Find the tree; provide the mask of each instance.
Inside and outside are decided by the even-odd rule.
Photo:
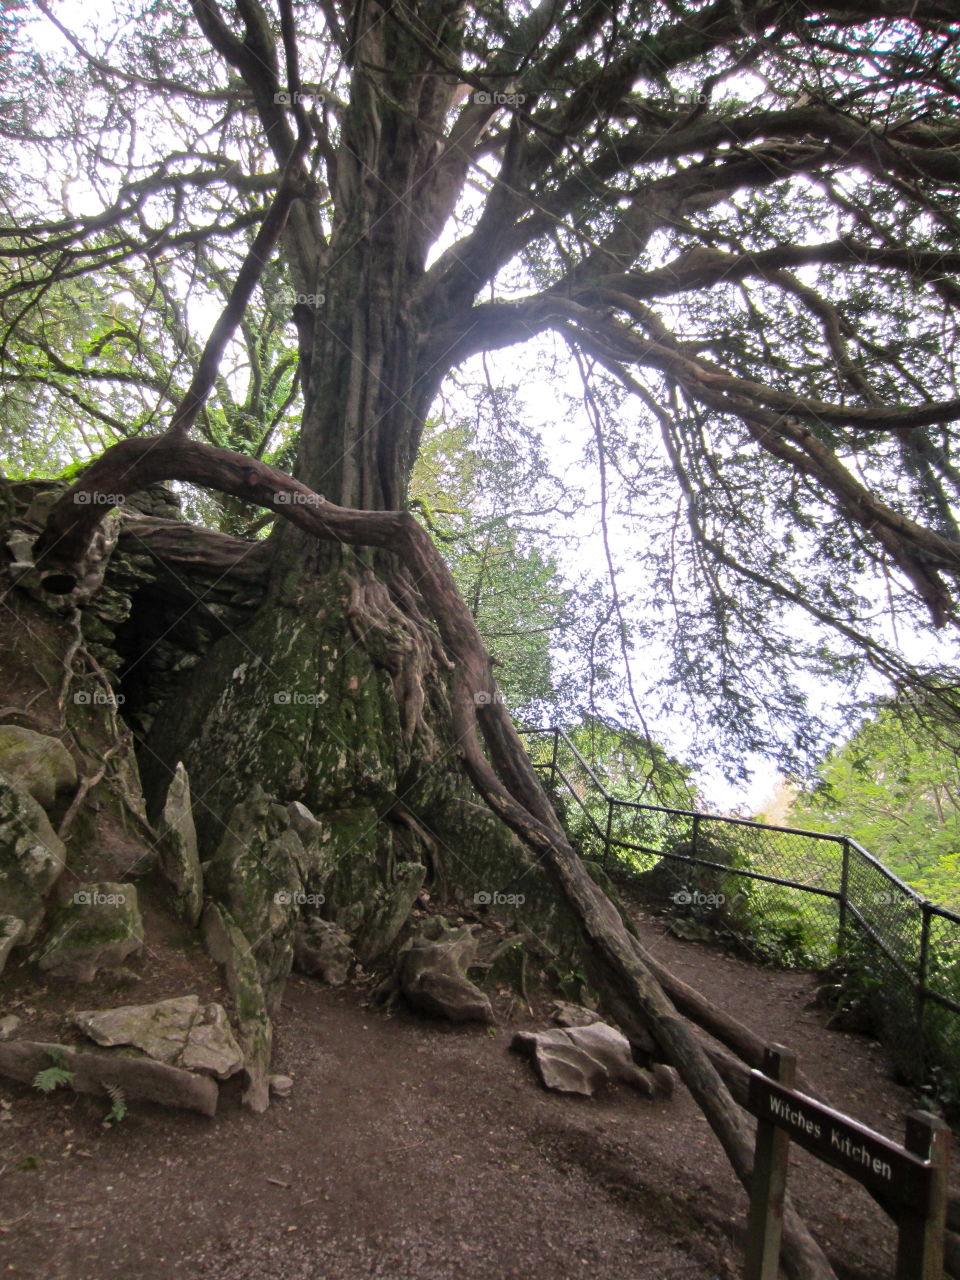
[[[816,785],[795,800],[791,820],[852,836],[905,881],[926,896],[956,909],[960,904],[960,768],[955,730],[949,725],[933,725],[908,700],[881,707],[823,761]]]
[[[484,449],[465,421],[447,425],[428,422],[410,484],[410,506],[418,511],[440,550],[497,666],[498,683],[514,716],[534,717],[538,710],[556,717],[561,699],[553,651],[573,626],[572,589],[562,583],[555,560],[523,518],[533,516],[539,521],[557,513],[558,504],[540,492],[542,471],[535,440],[496,440]]]
[[[937,701],[954,706],[955,690],[905,658],[875,612],[873,581],[887,581],[894,625],[955,627],[960,545],[955,522],[957,393],[951,359],[957,286],[958,56],[952,4],[884,0],[800,9],[792,4],[446,5],[239,0],[230,12],[212,0],[120,10],[116,38],[65,31],[51,3],[38,6],[71,46],[69,59],[30,51],[22,24],[7,60],[36,86],[3,135],[56,172],[64,149],[87,183],[75,201],[23,176],[3,234],[7,353],[53,284],[131,264],[188,295],[197,256],[228,264],[231,244],[253,228],[222,314],[200,354],[176,352],[193,378],[155,427],[114,444],[55,509],[35,551],[50,588],[71,587],[103,508],[75,494],[121,494],[156,478],[201,484],[285,516],[271,535],[269,584],[257,617],[214,647],[142,749],[155,804],[177,759],[184,759],[204,803],[206,840],[250,782],[319,810],[373,805],[389,827],[413,819],[440,850],[471,857],[490,833],[453,801],[455,748],[487,803],[541,858],[575,908],[624,1024],[678,1061],[742,1177],[750,1170],[750,1136],[716,1075],[663,998],[646,957],[572,853],[498,702],[480,637],[427,535],[403,509],[428,414],[450,372],[479,355],[557,335],[581,371],[605,511],[616,476],[637,521],[664,539],[643,551],[658,587],[649,636],[667,635],[674,689],[712,690],[717,735],[730,734],[767,700],[772,722],[800,724],[798,692],[781,674],[802,660],[833,674],[856,655],[893,680],[926,683]],[[296,308],[303,406],[292,480],[252,455],[190,438],[253,298],[268,307],[266,264],[278,246]],[[824,1275],[819,1254],[788,1211],[789,1263],[794,1274]],[[751,696],[763,671],[774,672],[775,697]],[[613,616],[625,647],[629,629],[617,591]],[[277,695],[308,688],[313,700],[295,706]],[[658,432],[656,465],[639,437]]]

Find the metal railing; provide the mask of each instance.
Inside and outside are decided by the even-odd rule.
[[[613,878],[638,878],[649,892],[672,900],[672,909],[724,928],[765,958],[811,968],[823,968],[838,960],[902,1077],[915,1084],[932,1084],[943,1097],[960,1105],[960,914],[924,899],[852,838],[620,799],[612,796],[561,729],[522,730],[533,763],[546,781],[566,827],[585,857],[598,862]]]

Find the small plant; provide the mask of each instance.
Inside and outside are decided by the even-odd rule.
[[[38,1072],[34,1077],[33,1086],[44,1093],[50,1093],[60,1087],[72,1086],[75,1074],[69,1070],[67,1062],[62,1053],[57,1050],[51,1050],[47,1052],[53,1065]]]
[[[109,1127],[114,1124],[120,1124],[127,1113],[127,1104],[125,1096],[121,1088],[115,1085],[106,1084],[105,1087],[111,1100],[111,1107],[101,1123],[105,1127]]]

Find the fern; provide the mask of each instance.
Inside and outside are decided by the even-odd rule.
[[[111,1109],[104,1118],[102,1124],[107,1127],[115,1123],[120,1123],[127,1113],[127,1102],[122,1089],[117,1085],[106,1084],[105,1087],[111,1100]]]
[[[33,1086],[45,1093],[51,1092],[59,1087],[71,1085],[73,1080],[73,1073],[55,1066],[39,1071],[33,1079]]]
[[[47,1054],[53,1065],[38,1072],[34,1078],[33,1083],[34,1087],[45,1093],[50,1093],[58,1088],[73,1085],[74,1073],[70,1071],[65,1056],[58,1050],[48,1050]]]

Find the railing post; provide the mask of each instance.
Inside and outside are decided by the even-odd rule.
[[[928,903],[924,901],[920,904],[921,914],[920,949],[918,967],[918,982],[916,992],[916,1012],[918,1061],[922,1080],[926,1077],[925,1011],[926,1005],[926,994],[929,960],[931,910]]]
[[[610,870],[612,862],[610,846],[611,842],[613,817],[614,801],[613,797],[607,794],[607,817],[604,847],[604,860],[603,864],[606,871]]]
[[[848,920],[848,885],[850,848],[848,839],[844,837],[842,843],[842,858],[841,869],[837,949],[838,956],[842,956],[846,948],[846,935]]]
[[[550,781],[551,791],[555,793],[556,785],[557,764],[559,743],[559,728],[555,726],[553,730],[553,743],[550,770]]]
[[[692,820],[691,843],[691,858],[697,859],[699,852],[699,839],[700,815],[695,813]]]

